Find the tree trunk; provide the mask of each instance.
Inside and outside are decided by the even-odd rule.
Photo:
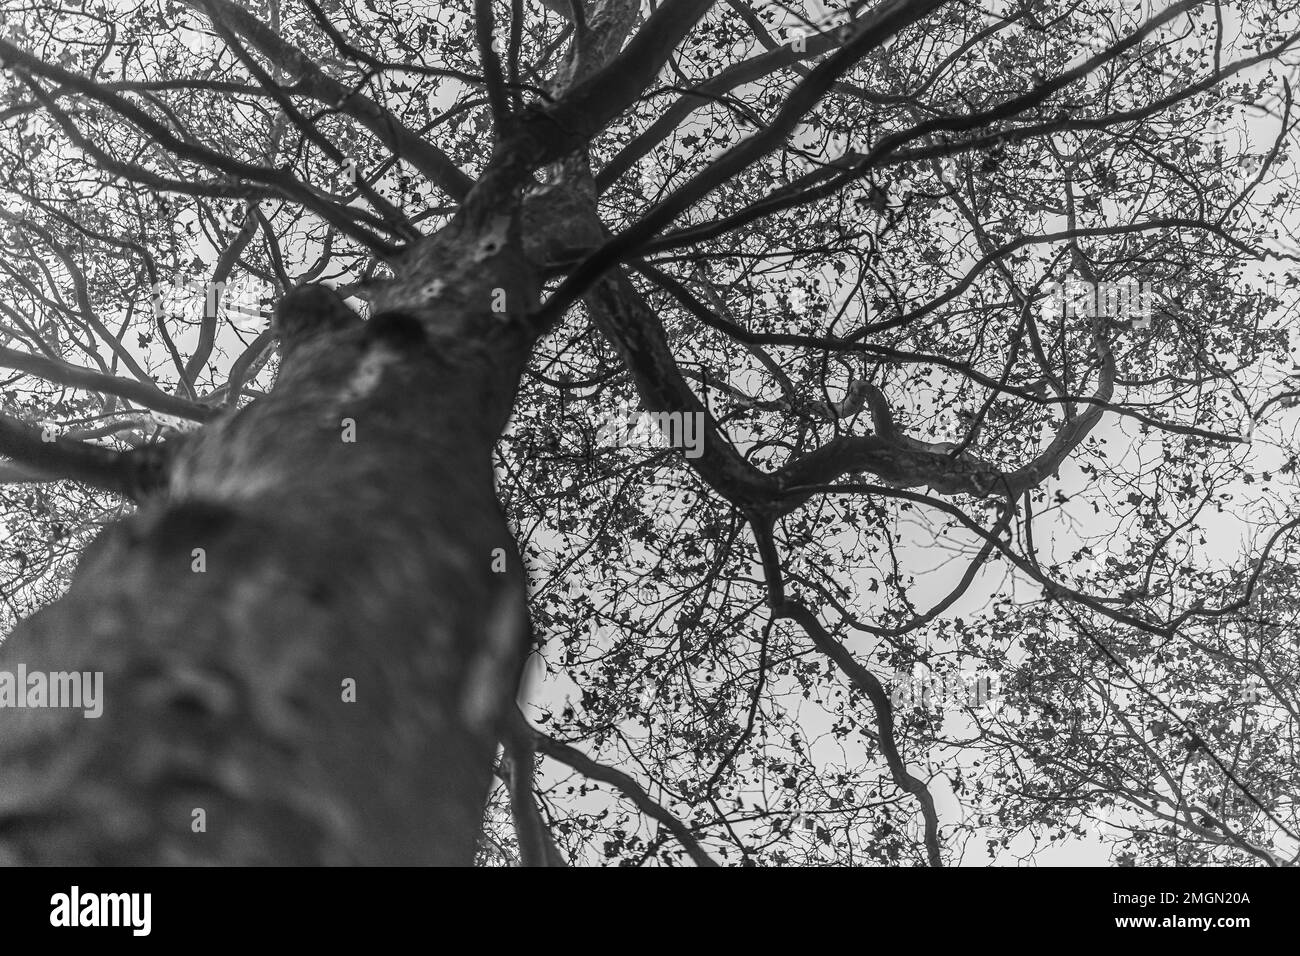
[[[103,671],[103,714],[89,719],[78,709],[0,708],[0,863],[468,863],[472,862],[504,709],[511,704],[528,641],[521,561],[494,494],[491,452],[505,422],[532,340],[525,316],[536,306],[537,281],[521,255],[510,215],[473,223],[464,216],[396,264],[397,277],[372,304],[375,317],[363,324],[331,294],[310,286],[287,296],[276,317],[285,361],[271,394],[185,440],[172,465],[166,496],[104,532],[85,554],[67,595],[20,626],[0,651],[3,671]]]

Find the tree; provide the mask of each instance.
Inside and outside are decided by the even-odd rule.
[[[1289,342],[1292,96],[1283,61],[1297,43],[1295,5],[1277,2],[1139,4],[893,0],[801,9],[739,0],[409,3],[72,0],[35,7],[5,3],[0,365],[12,371],[1,429],[13,612],[39,607],[3,645],[5,668],[103,675],[103,716],[68,707],[0,707],[0,857],[45,862],[819,862],[927,863],[966,859],[971,841],[1017,855],[1031,839],[1119,837],[1118,862],[1282,862],[1296,859],[1294,642],[1282,625],[1294,593]],[[909,691],[973,671],[1002,675],[996,713],[983,700]],[[1252,538],[1226,550],[1211,515],[1236,512],[1252,522]]]

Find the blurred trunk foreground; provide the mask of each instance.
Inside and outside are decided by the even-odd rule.
[[[327,289],[307,285],[285,296],[276,313],[284,364],[270,395],[184,439],[166,469],[165,490],[129,518],[106,529],[84,555],[68,595],[20,625],[0,650],[0,672],[103,672],[102,717],[71,708],[0,707],[0,863],[471,863],[502,725],[528,645],[524,574],[494,493],[491,451],[505,423],[535,334],[526,318],[537,304],[538,282],[520,250],[517,214],[507,214],[464,216],[408,252],[372,303],[372,320],[364,323]]]

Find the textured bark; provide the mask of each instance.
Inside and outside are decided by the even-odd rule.
[[[405,252],[371,302],[375,317],[363,325],[330,293],[307,287],[289,295],[276,312],[284,364],[270,395],[208,425],[170,454],[166,496],[104,533],[85,554],[67,596],[21,625],[0,650],[0,670],[104,671],[104,716],[86,720],[78,710],[0,710],[0,862],[89,863],[471,863],[506,707],[512,706],[528,635],[524,569],[494,494],[490,452],[510,414],[521,371],[537,336],[538,275],[552,262],[589,252],[604,238],[585,155],[586,140],[631,101],[709,4],[700,0],[669,0],[630,43],[613,79],[602,74],[635,20],[636,5],[625,0],[595,3],[572,58],[554,81],[566,99],[511,126],[484,174],[473,185],[430,146],[411,159],[461,203],[453,223]],[[306,90],[366,123],[370,101],[338,95],[295,51],[222,0],[199,4],[268,56],[302,74]],[[356,702],[343,701],[342,683],[356,681]],[[205,549],[206,571],[193,571],[195,548]],[[193,832],[198,809],[206,814],[206,832]],[[348,421],[355,425],[356,442],[342,441]],[[530,174],[550,163],[542,184]]]
[[[207,426],[184,445],[173,465],[167,495],[101,535],[84,557],[67,596],[21,625],[0,650],[0,670],[104,671],[104,709],[98,720],[69,709],[0,709],[0,861],[55,863],[471,863],[504,709],[511,702],[526,648],[525,576],[494,493],[490,451],[506,420],[532,337],[522,317],[536,305],[537,283],[510,238],[508,217],[454,225],[413,251],[365,324],[330,294],[308,287],[286,297],[277,320],[286,357],[269,396]],[[343,681],[356,681],[356,702],[344,701]],[[197,809],[206,814],[206,832],[193,832]],[[207,570],[194,571],[195,549],[202,548]],[[507,313],[491,310],[504,292]],[[356,441],[344,441],[350,419]]]

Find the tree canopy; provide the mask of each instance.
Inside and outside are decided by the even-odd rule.
[[[535,649],[521,698],[537,760],[528,810],[503,782],[486,809],[480,861],[518,861],[517,817],[535,814],[569,863],[918,864],[1088,860],[1127,864],[1286,864],[1300,858],[1296,403],[1293,72],[1300,27],[1296,4],[1274,0],[1152,2],[891,0],[881,2],[421,0],[0,0],[0,454],[5,626],[59,594],[84,543],[147,491],[150,452],[267,393],[281,363],[268,317],[287,289],[322,281],[364,305],[414,246],[508,174],[526,177],[522,235],[545,278],[535,347],[496,453],[498,490],[528,567]]]

